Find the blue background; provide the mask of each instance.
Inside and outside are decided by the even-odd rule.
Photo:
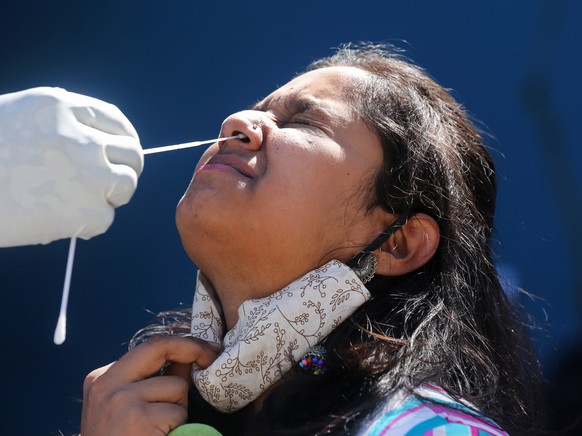
[[[57,86],[112,102],[124,112],[138,130],[144,148],[216,137],[224,117],[255,102],[340,44],[351,41],[380,41],[395,43],[453,93],[483,125],[498,166],[500,183],[495,248],[500,268],[510,282],[537,296],[524,302],[536,319],[535,341],[548,377],[555,380],[570,349],[580,349],[582,300],[581,260],[582,230],[581,178],[582,148],[579,141],[582,59],[582,2],[570,0],[486,1],[302,1],[288,2],[262,1],[124,0],[35,2],[23,0],[0,6],[0,94],[41,85]],[[188,182],[201,151],[189,150],[146,157],[145,168],[132,202],[117,210],[115,222],[106,234],[78,244],[72,283],[67,340],[61,347],[52,344],[69,241],[59,241],[46,246],[0,249],[1,329],[3,333],[1,365],[0,434],[72,434],[79,430],[83,378],[88,372],[121,356],[132,333],[148,322],[151,313],[191,302],[196,272],[181,247],[174,223],[174,209]]]

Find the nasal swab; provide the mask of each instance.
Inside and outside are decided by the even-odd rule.
[[[77,237],[72,237],[70,241],[66,270],[59,316],[56,328],[55,329],[53,340],[55,344],[60,345],[65,341],[66,335],[66,317],[69,294],[72,272]]]
[[[66,336],[67,308],[69,299],[70,287],[74,258],[76,245],[76,237],[72,237],[70,241],[62,296],[60,310],[58,319],[54,334],[53,340],[56,345],[60,345],[65,342]],[[142,150],[144,155],[195,147],[219,141],[219,142],[232,139],[242,139],[247,137],[241,133],[240,134],[228,137],[217,138],[209,140],[191,142],[152,148]]]
[[[221,142],[222,141],[233,139],[242,139],[247,137],[242,133],[237,135],[228,137],[217,138],[208,140],[191,142],[172,145],[158,147],[146,149],[143,150],[144,155],[163,152],[194,147],[212,143],[217,141]]]

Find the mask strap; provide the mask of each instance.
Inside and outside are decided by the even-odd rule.
[[[404,226],[411,216],[411,213],[402,213],[396,220],[379,235],[376,239],[360,252],[350,260],[347,264],[350,268],[354,268],[358,267],[361,261],[370,254],[381,246],[385,242],[403,226]]]

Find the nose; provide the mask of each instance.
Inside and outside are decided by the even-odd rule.
[[[257,111],[246,110],[231,115],[224,120],[221,130],[221,136],[235,136],[241,133],[247,137],[245,138],[232,140],[228,142],[237,141],[245,148],[255,151],[261,148],[263,141],[263,129],[264,121],[261,121]]]

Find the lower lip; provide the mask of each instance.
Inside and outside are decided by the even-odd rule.
[[[219,163],[207,163],[199,168],[197,173],[209,171],[214,171],[232,174],[239,176],[245,176],[234,168],[228,165],[223,164]]]

